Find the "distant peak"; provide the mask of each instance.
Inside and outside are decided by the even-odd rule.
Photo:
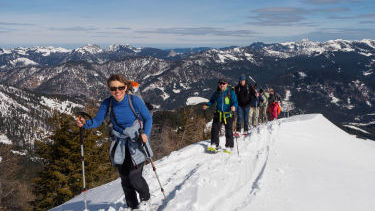
[[[82,54],[89,53],[94,54],[101,53],[103,50],[100,48],[101,47],[95,44],[87,44],[83,46],[75,50],[75,51],[80,53]]]

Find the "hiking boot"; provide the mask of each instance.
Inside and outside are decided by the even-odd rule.
[[[151,206],[149,201],[141,201],[140,204],[139,204],[137,209],[133,209],[133,211],[151,211]]]
[[[220,145],[215,145],[215,148],[218,152],[221,148]]]

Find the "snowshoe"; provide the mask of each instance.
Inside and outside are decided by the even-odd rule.
[[[208,148],[207,146],[206,152],[211,153],[216,153],[219,151],[217,149],[211,146],[209,146]]]
[[[232,148],[224,148],[223,151],[224,153],[231,154],[232,150]]]

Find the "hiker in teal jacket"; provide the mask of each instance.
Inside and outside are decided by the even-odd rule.
[[[237,98],[235,92],[233,88],[229,86],[227,80],[221,78],[218,83],[218,87],[214,94],[211,96],[210,101],[203,106],[203,109],[206,109],[216,103],[216,109],[213,120],[211,132],[211,145],[216,148],[217,151],[220,147],[219,146],[219,132],[222,124],[226,125],[225,126],[225,130],[226,142],[225,147],[232,149],[234,145],[233,140],[233,129],[232,131],[233,123],[233,112],[237,110],[238,105]]]

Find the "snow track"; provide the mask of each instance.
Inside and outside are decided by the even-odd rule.
[[[359,142],[353,137],[340,130],[321,115],[304,115],[283,119],[263,124],[252,130],[250,136],[238,138],[234,145],[238,143],[239,157],[236,145],[231,155],[224,153],[209,154],[204,151],[210,143],[205,141],[190,145],[155,162],[156,168],[166,195],[166,200],[163,197],[151,166],[145,166],[144,175],[150,186],[152,210],[162,211],[220,211],[235,210],[240,211],[255,210],[351,210],[368,199],[375,194],[375,181],[371,178],[375,178],[375,172],[372,167],[375,161],[375,143],[363,140]],[[88,191],[88,205],[91,210],[114,211],[126,206],[119,179]],[[77,197],[52,210],[83,210],[82,195]],[[365,192],[359,200],[347,200],[347,194],[352,192],[364,191],[367,187],[371,190],[369,194]],[[354,205],[337,206],[339,203],[327,203],[331,201],[339,201],[346,198],[345,203],[353,203]],[[351,175],[360,176],[356,180],[357,184],[353,185],[347,184]],[[346,153],[356,153],[350,150],[358,150],[353,163]],[[349,169],[356,173],[351,173],[345,168],[339,168],[346,164],[342,160],[348,163]],[[225,146],[225,138],[220,136],[220,145]],[[362,210],[372,210],[366,208],[373,207],[369,205],[361,206]],[[345,187],[340,188],[339,182],[346,183]],[[342,177],[332,176],[339,171]],[[327,190],[326,186],[335,188]],[[307,202],[311,208],[304,206]],[[313,206],[319,204],[319,207]]]

